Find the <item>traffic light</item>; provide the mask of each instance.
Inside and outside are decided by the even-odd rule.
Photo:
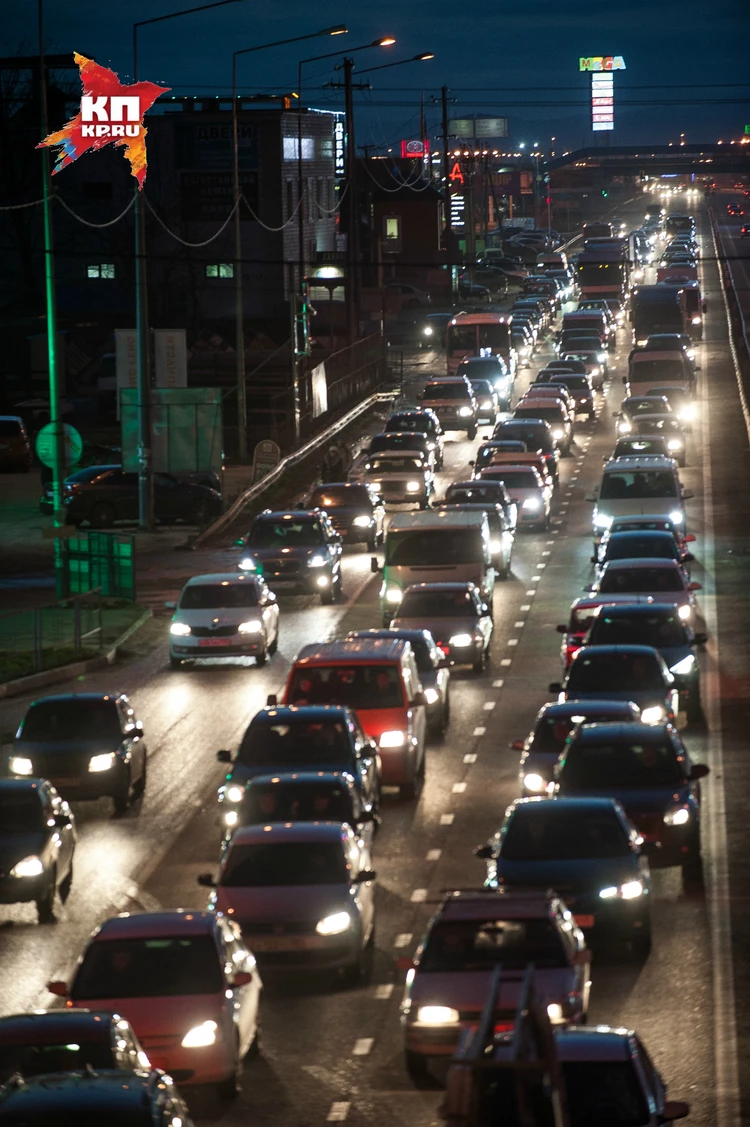
[[[601,192],[602,197],[608,197],[608,190],[602,187]]]

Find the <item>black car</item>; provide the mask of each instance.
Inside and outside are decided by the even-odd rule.
[[[673,559],[683,564],[692,562],[693,558],[692,554],[682,549],[671,532],[654,530],[632,531],[628,530],[609,534],[604,537],[592,561],[601,569],[608,561],[616,559],[653,558]]]
[[[429,440],[433,445],[436,469],[441,469],[443,465],[444,443],[444,433],[439,420],[435,412],[427,408],[395,412],[388,418],[385,424],[385,432],[394,432],[406,431],[427,434]]]
[[[383,543],[385,509],[377,493],[366,483],[326,483],[314,489],[305,500],[305,508],[325,510],[334,529],[346,544],[365,543],[370,553]]]
[[[112,797],[116,814],[124,814],[133,799],[142,795],[146,787],[147,751],[142,726],[124,694],[81,693],[49,696],[32,703],[18,729],[11,752],[3,766],[8,775],[46,777],[65,798],[86,799]]]
[[[487,861],[486,887],[555,888],[588,940],[630,940],[638,954],[647,955],[651,944],[650,898],[650,869],[645,855],[658,847],[641,841],[637,829],[627,818],[620,803],[609,797],[528,798],[516,799],[506,811],[504,823],[487,844],[474,851],[477,856]]]
[[[243,787],[248,780],[271,772],[316,771],[346,771],[354,777],[366,806],[377,812],[380,802],[379,759],[376,745],[365,736],[355,712],[346,706],[302,705],[285,707],[274,704],[257,712],[245,732],[235,758],[226,748],[217,752],[218,761],[228,765],[225,784],[219,795],[220,801],[224,801],[234,787]]]
[[[540,450],[544,457],[548,472],[556,484],[559,476],[559,452],[552,434],[552,429],[546,421],[537,421],[519,418],[504,420],[495,425],[491,438],[496,439],[519,439],[525,442],[529,451]]]
[[[394,452],[399,453],[418,451],[423,454],[425,459],[433,469],[436,468],[435,461],[435,445],[427,433],[413,430],[405,431],[398,430],[393,432],[385,431],[374,434],[366,451],[368,458],[377,454]]]
[[[187,1108],[169,1077],[165,1073],[136,1070],[126,1073],[115,1070],[87,1070],[75,1072],[53,1073],[27,1079],[19,1076],[0,1089],[0,1122],[18,1127],[100,1127],[105,1123],[117,1127],[192,1127]]]
[[[428,349],[444,347],[445,343],[447,326],[455,315],[451,313],[432,313],[428,314],[418,322],[418,341],[420,349]]]
[[[137,522],[139,514],[138,474],[124,471],[121,465],[99,465],[86,467],[68,476],[64,481],[63,498],[67,523],[78,526],[87,521],[92,527],[108,528],[120,521]],[[218,517],[222,510],[222,494],[208,486],[181,481],[168,473],[154,473],[153,479],[154,513],[158,522],[165,523],[178,521],[201,526]],[[48,516],[53,510],[52,487],[48,486],[40,502],[40,511]]]
[[[676,729],[671,725],[582,723],[572,732],[554,772],[556,793],[562,796],[608,796],[619,801],[645,841],[655,845],[650,861],[656,866],[681,866],[686,877],[696,876],[701,864],[701,797],[699,781],[710,773],[707,766],[693,763]]]
[[[0,903],[7,904],[33,901],[36,905],[39,923],[54,921],[55,898],[58,893],[64,902],[70,893],[73,876],[73,860],[77,838],[74,818],[68,806],[46,780],[35,778],[1,778],[0,783]]]
[[[75,1072],[90,1069],[120,1070],[126,1072],[149,1068],[149,1061],[128,1021],[114,1013],[76,1008],[5,1016],[0,1018],[0,1085],[5,1083],[16,1073],[25,1079],[42,1074]]]
[[[266,510],[255,518],[243,543],[244,555],[255,566],[260,565],[265,579],[276,593],[319,594],[322,605],[337,602],[342,594],[341,560],[342,550],[342,539],[325,510],[316,509],[279,511]]]
[[[478,479],[466,481],[451,482],[446,491],[443,503],[452,506],[477,504],[481,505],[492,504],[499,504],[502,508],[509,523],[510,528],[515,532],[517,524],[518,512],[516,503],[512,500],[503,481],[489,481]]]
[[[525,441],[510,439],[488,439],[483,442],[478,449],[475,459],[469,461],[469,465],[473,467],[474,472],[477,473],[491,464],[493,457],[497,454],[511,453],[518,454],[529,452]]]
[[[667,448],[667,439],[663,434],[655,435],[638,435],[619,438],[612,452],[603,457],[603,461],[607,462],[613,459],[623,457],[631,457],[672,456]]]
[[[567,389],[574,401],[576,414],[581,413],[586,414],[589,419],[595,415],[595,395],[589,377],[583,372],[566,372],[553,367],[542,370],[538,375],[535,382],[547,386],[561,386]],[[580,367],[585,368],[582,362]]]
[[[223,787],[220,796],[225,844],[238,827],[269,822],[330,821],[350,824],[370,844],[381,818],[364,799],[356,778],[347,771],[308,771],[278,772],[274,770],[249,780],[242,786],[234,784]]]

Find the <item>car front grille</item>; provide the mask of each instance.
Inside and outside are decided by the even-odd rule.
[[[297,559],[282,559],[278,560],[265,560],[261,561],[264,572],[266,576],[272,575],[279,576],[289,576],[298,574],[300,570],[300,561]]]
[[[223,625],[214,627],[210,626],[195,626],[191,628],[191,636],[199,638],[220,637],[229,637],[235,635],[239,627],[235,624]]]

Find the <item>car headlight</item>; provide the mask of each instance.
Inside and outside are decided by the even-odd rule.
[[[423,335],[430,337],[434,334],[434,330],[431,326],[427,326],[423,328]]]
[[[526,497],[522,503],[522,509],[529,511],[537,511],[540,509],[541,505],[539,498],[535,497]]]
[[[533,793],[541,793],[545,791],[547,787],[547,782],[542,776],[537,773],[532,772],[524,776],[523,783],[525,788]]]
[[[262,632],[263,626],[261,621],[257,620],[249,620],[238,624],[238,634],[256,634]]]
[[[397,587],[391,587],[386,590],[385,597],[386,602],[392,604],[399,604],[403,598],[403,593],[401,589]]]
[[[690,815],[689,806],[683,805],[668,810],[664,815],[663,821],[666,825],[673,826],[685,825],[689,821]]]
[[[39,876],[43,873],[44,869],[43,863],[39,857],[35,855],[30,855],[17,863],[10,871],[10,876],[16,878],[31,878]]]
[[[459,648],[470,646],[473,642],[473,638],[471,634],[467,633],[459,633],[449,638],[449,646]]]
[[[674,510],[669,513],[669,518],[674,524],[678,525],[684,523],[684,513],[679,510]]]
[[[602,513],[596,513],[593,518],[593,524],[595,529],[606,529],[610,527],[613,519],[610,515]]]
[[[598,375],[599,373],[599,369],[597,366],[593,366],[589,374],[592,378]]]
[[[191,1048],[206,1047],[214,1044],[216,1040],[217,1023],[211,1020],[207,1020],[200,1025],[192,1028],[183,1038],[181,1042],[181,1047]]]
[[[225,792],[225,800],[234,803],[238,803],[242,801],[244,796],[244,790],[241,786],[232,785],[227,788]]]
[[[636,343],[637,347],[645,347],[647,343],[647,338],[645,338],[641,340],[637,340]]]
[[[321,554],[313,554],[307,561],[307,566],[311,568],[317,568],[324,567],[328,561],[327,561],[326,557]]]
[[[173,622],[170,626],[170,634],[177,636],[187,636],[191,634],[191,628],[188,624],[180,622]]]
[[[556,440],[561,440],[564,436],[564,430],[561,428],[557,428],[552,431],[552,437]]]
[[[692,317],[691,322],[694,325],[699,325],[701,322],[701,316],[697,315]]]
[[[689,361],[695,361],[695,350],[690,348],[686,350],[686,355]]]
[[[316,926],[316,932],[321,935],[326,936],[339,935],[348,929],[351,924],[351,919],[350,914],[346,911],[341,911],[330,915],[319,921]]]
[[[619,898],[628,900],[637,898],[643,894],[645,890],[642,881],[638,880],[634,880],[623,883],[621,886],[609,886],[599,891],[599,897],[602,899],[608,899]]]
[[[676,451],[682,449],[683,443],[678,439],[673,439],[668,440],[667,446],[668,450],[672,451]]]
[[[409,481],[406,485],[406,491],[413,493],[418,492],[422,486],[421,482],[415,481]]]
[[[623,420],[618,421],[617,428],[618,433],[623,434],[627,434],[631,432],[632,426],[630,422],[625,419],[621,419]]]
[[[225,813],[224,820],[225,825],[229,828],[236,826],[239,820],[239,813],[235,810],[230,810]]]
[[[692,653],[687,655],[670,668],[671,673],[679,675],[685,675],[690,673],[696,666],[696,659]]]
[[[605,363],[607,359],[606,353],[599,353],[597,358],[598,358],[599,363]]]
[[[458,411],[459,416],[465,418],[471,416],[473,412],[472,408],[468,406],[462,406]]]
[[[370,516],[365,515],[361,515],[356,517],[353,522],[354,526],[360,528],[365,528],[370,526],[371,520]]]
[[[406,741],[406,734],[400,730],[390,730],[382,733],[379,738],[379,746],[382,748],[395,748],[404,745]]]
[[[456,1024],[459,1020],[459,1012],[451,1007],[432,1005],[419,1007],[417,1011],[417,1022],[426,1025],[439,1025]]]
[[[563,1020],[564,1014],[563,1007],[558,1003],[551,1003],[547,1005],[547,1013],[548,1017],[551,1022],[559,1022]]]
[[[693,404],[686,404],[678,413],[678,418],[683,421],[691,421],[695,419],[697,414],[696,406]]]
[[[481,405],[483,409],[491,409],[493,405],[491,399],[487,399],[482,401]]]
[[[424,688],[424,695],[428,705],[432,705],[438,702],[439,698],[439,694],[436,689],[432,687]]]
[[[498,540],[491,540],[490,544],[491,553],[496,554],[502,551],[502,541]]]
[[[242,570],[247,571],[256,571],[256,565],[253,559],[249,557],[245,557],[239,561],[238,567]]]
[[[678,617],[684,621],[688,620],[691,616],[692,612],[692,608],[688,604],[684,604],[678,607]]]
[[[11,774],[27,776],[33,774],[33,766],[32,762],[29,758],[16,756],[9,759],[9,769]]]
[[[661,705],[655,705],[643,709],[641,713],[641,721],[646,724],[655,725],[663,722],[666,718],[665,708]]]
[[[110,770],[114,765],[116,757],[114,752],[108,752],[95,755],[90,758],[88,768],[88,772],[102,772]]]

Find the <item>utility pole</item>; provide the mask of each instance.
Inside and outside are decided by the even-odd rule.
[[[244,343],[244,303],[242,283],[242,239],[241,194],[239,175],[239,150],[238,135],[239,127],[238,118],[239,110],[237,90],[237,53],[233,57],[232,96],[233,156],[234,213],[234,235],[235,251],[234,255],[236,334],[236,381],[238,432],[238,459],[241,464],[247,463],[247,408]]]
[[[51,179],[49,150],[46,146],[42,151],[43,171],[43,205],[46,306],[50,415],[50,421],[53,427],[53,527],[58,530],[63,523],[63,484],[64,468],[63,425],[60,418],[59,389],[57,359],[57,325],[53,242],[51,208]],[[46,72],[44,51],[43,0],[38,1],[38,23],[41,119],[42,138],[49,136]],[[63,548],[61,537],[55,536],[54,543],[56,593],[59,600],[67,594],[64,571]]]

